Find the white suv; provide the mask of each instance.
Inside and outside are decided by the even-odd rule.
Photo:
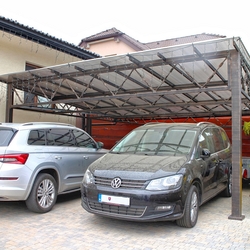
[[[105,154],[108,150],[102,148],[103,144],[100,142],[95,142],[93,138],[84,131],[69,124],[55,123],[25,123],[21,124],[9,123],[0,123],[0,201],[5,201],[24,200],[28,208],[33,212],[44,213],[50,211],[55,204],[58,194],[68,193],[80,190],[80,185],[87,167],[98,158]]]

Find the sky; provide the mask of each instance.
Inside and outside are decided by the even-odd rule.
[[[240,37],[248,52],[250,52],[250,41],[249,14],[247,0],[239,0],[235,1],[223,0],[211,0],[207,1],[197,0],[156,0],[152,1],[140,0],[128,0],[124,1],[118,0],[73,0],[69,1],[57,0],[43,0],[39,1],[29,0],[10,0],[6,1],[1,1],[0,11],[0,15],[18,22],[26,26],[28,26],[70,43],[78,45],[82,39],[87,37],[114,27],[141,42],[150,42],[203,33],[219,35],[223,35],[229,37]]]

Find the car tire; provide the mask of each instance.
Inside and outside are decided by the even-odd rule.
[[[182,218],[176,221],[177,225],[182,227],[191,228],[195,226],[198,218],[199,206],[199,196],[198,189],[193,185],[192,185],[188,193],[186,200],[185,206],[184,213]]]
[[[30,210],[37,213],[45,213],[50,211],[53,207],[56,202],[57,196],[57,184],[54,178],[50,174],[42,173],[37,176],[30,194],[27,200],[26,201],[26,205],[28,208]]]
[[[227,185],[225,190],[223,191],[222,192],[222,196],[227,197],[231,197],[232,195],[232,177],[231,170],[228,175],[228,180],[226,185]]]

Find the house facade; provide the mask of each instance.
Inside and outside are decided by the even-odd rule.
[[[15,72],[20,72],[37,68],[63,64],[74,62],[82,60],[86,60],[99,57],[100,56],[96,54],[79,47],[56,38],[29,27],[23,25],[15,21],[1,17],[0,18],[0,74],[2,75]],[[13,122],[45,121],[65,122],[76,125],[76,118],[70,117],[52,115],[43,113],[18,110],[14,110],[13,118]],[[0,83],[0,122],[7,122],[6,117],[6,101],[7,85],[3,83]],[[15,95],[13,103],[18,103],[24,100],[26,92],[18,91]],[[32,100],[37,100],[38,96],[33,96]]]
[[[109,56],[129,53],[131,52],[147,50],[164,47],[174,46],[183,44],[203,41],[221,38],[225,38],[225,36],[209,34],[204,33],[182,37],[150,42],[146,43],[143,43],[135,39],[115,28],[110,29],[106,30],[83,39],[80,41],[79,46],[89,51],[94,52],[102,56]]]

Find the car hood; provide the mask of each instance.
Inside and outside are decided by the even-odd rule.
[[[117,177],[133,179],[142,179],[142,180],[161,177],[171,175],[175,173],[180,171],[181,167],[185,164],[187,160],[187,156],[150,156],[146,155],[126,154],[120,154],[108,153],[91,164],[90,171],[96,176],[108,178],[112,178]]]

